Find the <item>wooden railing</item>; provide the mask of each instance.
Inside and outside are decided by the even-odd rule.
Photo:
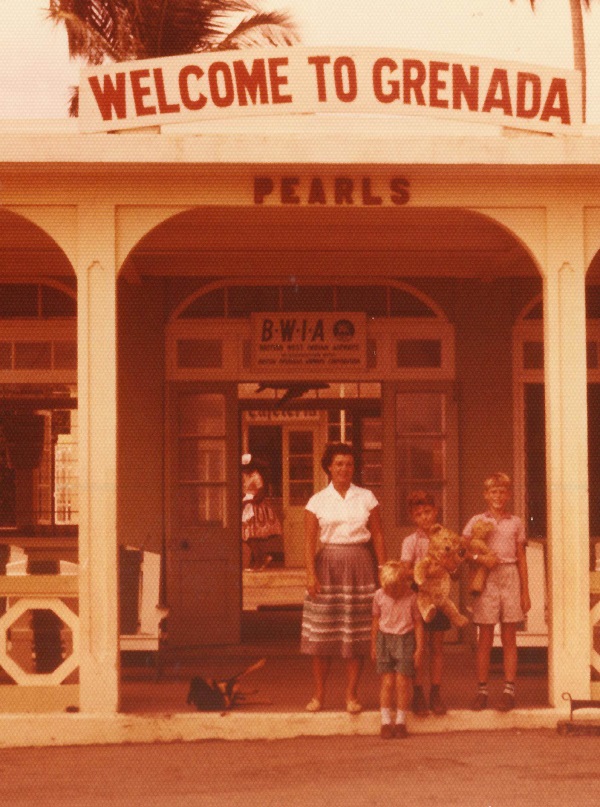
[[[14,682],[0,684],[0,712],[17,712],[78,710],[79,684],[64,683],[79,667],[79,626],[78,607],[79,585],[78,575],[24,575],[0,576],[0,598],[6,598],[6,610],[0,618],[0,666]],[[69,635],[71,641],[62,643],[68,649],[53,671],[41,672],[26,667],[35,667],[30,658],[34,644],[31,640],[33,630],[31,624],[33,612],[53,612],[63,624],[65,633]],[[15,646],[19,632],[26,635],[25,650],[20,658]]]

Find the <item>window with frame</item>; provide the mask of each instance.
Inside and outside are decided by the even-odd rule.
[[[444,519],[447,472],[446,454],[447,442],[446,415],[446,395],[441,392],[397,392],[396,397],[396,478],[397,504],[396,510],[399,526],[411,523],[406,504],[410,491],[423,490],[432,494],[440,511],[440,519]]]

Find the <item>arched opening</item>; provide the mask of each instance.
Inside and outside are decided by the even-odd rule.
[[[77,289],[73,269],[65,254],[48,234],[35,224],[6,209],[0,213],[0,401],[0,568],[3,574],[58,574],[62,564],[75,563],[78,552]],[[12,649],[10,657],[16,668],[36,674],[54,672],[70,657],[70,668],[78,665],[70,649],[71,631],[52,608],[26,609],[11,625]]]
[[[412,530],[406,519],[405,497],[410,487],[431,485],[440,502],[445,523],[458,531],[481,506],[481,481],[499,468],[515,475],[516,430],[513,415],[513,325],[524,305],[541,291],[541,280],[531,256],[513,234],[488,217],[462,209],[260,209],[196,208],[168,219],[142,239],[126,260],[119,283],[119,394],[120,540],[153,549],[166,557],[165,592],[171,632],[174,609],[181,608],[200,646],[239,641],[243,570],[241,532],[241,454],[261,452],[281,456],[271,471],[271,495],[282,500],[296,482],[299,513],[309,492],[322,485],[316,448],[330,436],[363,439],[362,483],[376,486],[383,505],[390,556],[398,555],[401,540]],[[340,315],[361,315],[365,350],[358,365],[335,369],[314,363],[258,363],[260,336],[267,314],[301,329]],[[270,567],[285,568],[300,546],[287,547],[274,545]],[[198,580],[216,581],[227,606],[209,601],[198,590]],[[198,534],[177,536],[178,505]],[[228,540],[212,528],[224,524],[235,533],[228,556],[222,551]],[[173,575],[182,573],[186,555],[190,564],[189,582],[177,590]],[[284,463],[297,469],[298,477],[285,480]],[[221,554],[201,555],[212,540]],[[298,592],[305,586],[298,560]],[[181,646],[193,646],[182,628]],[[300,432],[293,446],[285,434]],[[411,405],[419,418],[404,418]]]

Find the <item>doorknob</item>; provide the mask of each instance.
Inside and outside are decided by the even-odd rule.
[[[186,540],[184,540],[180,542],[180,549],[185,550],[189,550],[190,546],[188,541]]]

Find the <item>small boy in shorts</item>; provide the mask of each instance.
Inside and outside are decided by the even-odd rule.
[[[495,625],[500,622],[505,684],[498,707],[499,711],[509,711],[515,706],[515,681],[517,669],[517,627],[531,607],[526,557],[526,536],[522,520],[508,511],[507,506],[511,498],[512,486],[510,477],[504,473],[496,473],[485,479],[483,495],[488,507],[485,512],[472,517],[463,530],[463,535],[470,539],[474,523],[481,521],[491,523],[494,528],[488,535],[486,541],[491,552],[487,555],[472,555],[469,560],[486,566],[489,571],[483,591],[473,602],[473,621],[478,627],[476,662],[478,681],[478,691],[471,707],[474,711],[486,709],[488,700],[488,677]]]
[[[373,616],[371,639],[371,654],[377,665],[377,671],[381,676],[380,700],[381,718],[381,738],[386,739],[407,737],[406,714],[410,701],[411,684],[415,669],[422,655],[424,630],[416,601],[416,595],[412,587],[412,570],[409,565],[400,561],[387,561],[379,570],[381,587],[375,592],[372,609]],[[396,709],[395,725],[391,720],[395,703]]]
[[[430,690],[429,707],[423,691],[424,672],[422,663],[417,665],[413,691],[412,710],[414,714],[422,716],[427,715],[430,709],[436,715],[446,714],[447,708],[441,697],[440,691],[443,671],[444,655],[444,634],[450,627],[450,622],[444,613],[438,611],[433,620],[424,626],[429,656]],[[422,490],[416,490],[409,494],[407,501],[408,513],[417,530],[404,539],[401,552],[401,560],[409,564],[412,569],[427,553],[431,528],[437,523],[438,512],[433,495]]]

